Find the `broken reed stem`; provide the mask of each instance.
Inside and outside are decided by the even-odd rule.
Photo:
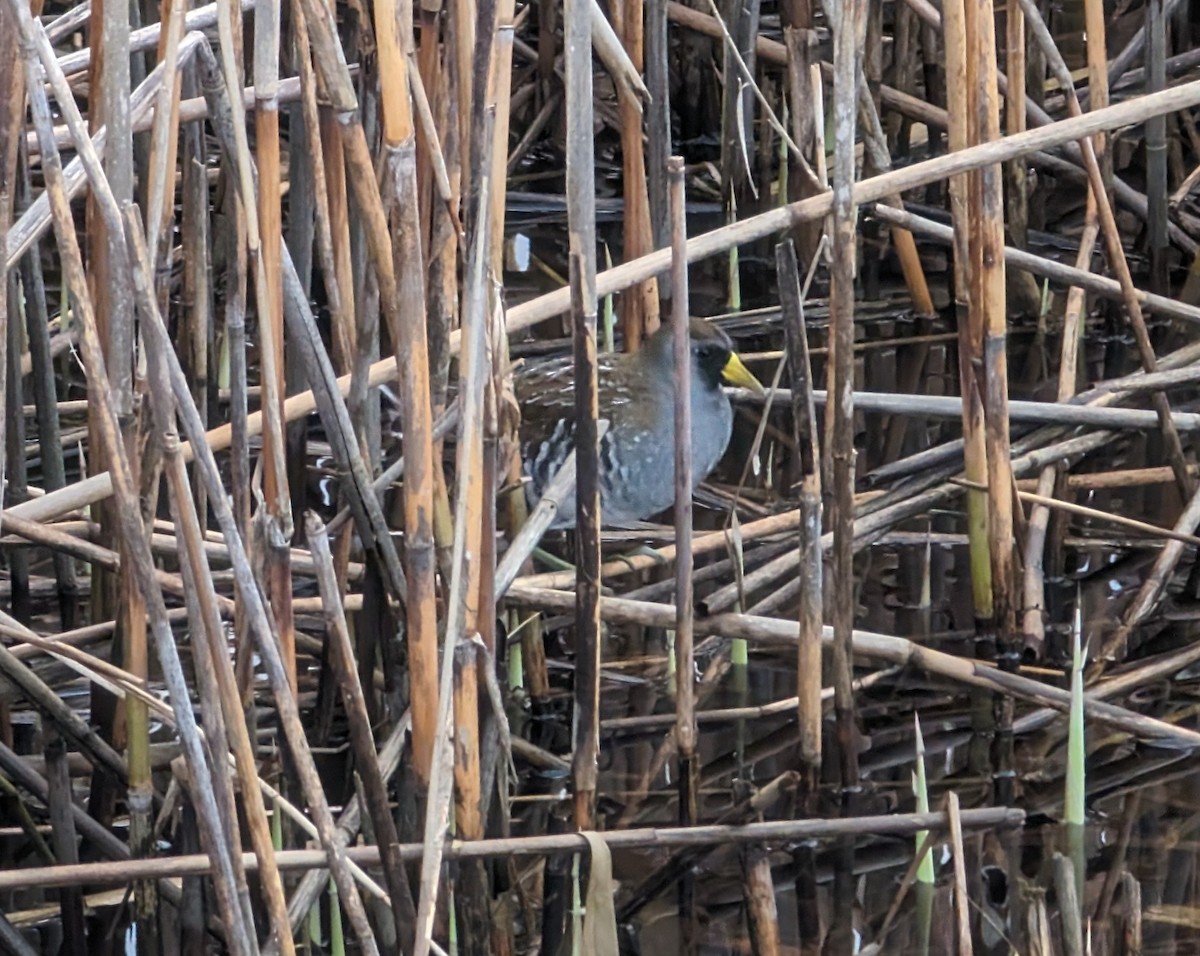
[[[674,370],[674,516],[676,552],[675,577],[675,601],[676,735],[680,761],[680,821],[689,825],[697,821],[697,730],[695,714],[694,674],[693,538],[692,493],[693,488],[691,391],[692,362],[689,314],[688,273],[685,250],[687,234],[684,164],[682,157],[673,156],[668,159],[667,174],[673,260],[670,280]]]
[[[1025,643],[1039,649],[1043,641],[1045,617],[1044,567],[1046,539],[1051,510],[1044,505],[1035,504],[1029,511],[1024,559],[1025,569],[1022,630]],[[1064,314],[1057,397],[1059,402],[1067,401],[1075,392],[1078,373],[1079,349],[1083,341],[1086,295],[1082,288],[1073,285],[1069,291]],[[1086,220],[1076,260],[1077,267],[1083,271],[1090,263],[1099,231],[1095,202],[1089,188]],[[1052,495],[1058,475],[1058,468],[1046,468],[1038,478],[1037,493],[1044,497]],[[1096,0],[1086,0],[1090,4]]]

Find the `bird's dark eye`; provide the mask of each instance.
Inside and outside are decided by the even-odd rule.
[[[702,374],[711,387],[715,388],[719,386],[721,374],[729,358],[729,350],[720,343],[712,340],[695,344],[695,352],[697,363]]]

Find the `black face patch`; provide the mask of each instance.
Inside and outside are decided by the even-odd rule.
[[[707,388],[714,390],[720,388],[722,372],[730,358],[731,352],[729,348],[721,342],[712,339],[693,343],[692,350],[701,379]]]

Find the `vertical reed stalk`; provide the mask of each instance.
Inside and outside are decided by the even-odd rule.
[[[1045,558],[1046,533],[1050,517],[1048,508],[1035,504],[1030,510],[1025,552],[1025,574],[1022,630],[1025,642],[1039,648],[1043,640],[1045,603],[1043,567]],[[1073,286],[1068,293],[1064,315],[1057,395],[1058,402],[1066,401],[1076,392],[1079,372],[1079,355],[1087,309],[1087,298],[1083,289]],[[1090,108],[1097,109],[1108,105],[1107,52],[1105,38],[1105,15],[1102,0],[1084,0],[1087,43]],[[1099,233],[1098,204],[1089,184],[1086,218],[1075,263],[1077,269],[1089,270]],[[1102,178],[1107,182],[1111,175],[1111,159],[1108,155],[1105,135],[1094,137],[1095,148],[1101,165]],[[1059,470],[1047,467],[1039,476],[1037,493],[1046,496],[1051,495]]]
[[[644,106],[648,114],[647,126],[647,194],[651,229],[655,248],[665,248],[670,242],[669,207],[666,165],[672,150],[668,20],[666,8],[667,0],[646,0],[645,79],[650,101]],[[670,288],[660,288],[660,299],[670,298]]]
[[[457,483],[455,503],[451,585],[447,596],[446,655],[453,665],[454,752],[453,759],[455,827],[461,839],[483,838],[477,655],[476,650],[481,616],[492,612],[494,601],[485,609],[481,604],[483,531],[487,522],[483,509],[495,507],[488,488],[484,458],[485,428],[492,363],[490,352],[493,300],[491,285],[497,236],[492,220],[498,186],[491,181],[491,170],[504,171],[505,150],[497,147],[494,106],[488,103],[477,162],[487,171],[478,178],[477,213],[473,218],[472,255],[464,292],[460,388],[461,415],[456,465]],[[486,914],[486,882],[479,864],[465,866],[454,900],[459,919],[458,938],[466,954],[484,953],[487,949]],[[489,59],[494,67],[506,58],[497,47],[497,35],[489,31]],[[504,85],[493,72],[484,96],[500,95]],[[511,26],[499,29],[499,42],[511,41]]]
[[[776,246],[776,264],[785,337],[789,365],[794,437],[799,456],[800,506],[801,518],[799,532],[800,571],[803,581],[799,604],[800,632],[797,647],[797,707],[800,759],[802,766],[800,801],[807,812],[813,812],[820,772],[822,744],[822,590],[823,572],[821,474],[818,442],[819,428],[813,397],[813,383],[799,271],[795,250],[790,241]]]
[[[779,956],[784,951],[781,944],[775,882],[773,878],[770,855],[765,848],[755,845],[744,847],[740,854],[744,897],[746,902],[747,920],[753,952],[758,956]]]
[[[567,146],[567,194],[575,368],[576,531],[576,633],[575,726],[572,774],[575,788],[575,822],[578,829],[592,829],[597,771],[600,644],[599,635],[600,499],[598,477],[595,257],[595,202],[590,0],[568,0],[564,10],[566,62]]]
[[[211,377],[211,350],[213,341],[211,240],[209,218],[210,194],[207,181],[207,154],[203,124],[191,123],[186,126],[183,167],[181,241],[184,263],[182,302],[185,320],[181,336],[193,385],[193,396],[207,426],[210,400],[216,398]],[[198,514],[202,523],[207,520],[207,509],[204,491],[197,481],[195,493]],[[187,76],[188,95],[195,95],[198,87],[190,67]]]
[[[617,83],[618,92],[625,213],[623,227],[624,259],[629,261],[649,253],[655,248],[651,219],[643,137],[643,110],[629,84]],[[626,350],[633,351],[640,347],[642,339],[657,329],[660,323],[657,279],[650,279],[632,286],[620,298],[620,315]],[[639,74],[643,71],[645,58],[644,0],[619,0],[611,5],[615,29],[635,69]]]
[[[183,15],[182,4],[161,3],[158,58],[164,67],[163,83],[159,92],[153,130],[146,187],[152,219],[147,225],[156,239],[166,230],[162,261],[170,262],[170,227],[174,222],[174,194],[179,92],[177,65]],[[141,462],[139,447],[141,424],[133,393],[135,387],[132,276],[114,273],[124,258],[118,250],[124,235],[108,235],[102,260],[111,288],[103,294],[108,336],[106,357],[117,392],[118,414],[122,422],[123,439],[135,482],[140,482]],[[125,44],[106,48],[105,80],[122,84],[105,104],[104,116],[116,153],[106,148],[105,169],[117,203],[132,202],[134,190],[133,158],[128,103],[129,65],[128,61],[129,9],[117,10],[121,3],[105,4],[105,32]],[[149,716],[144,701],[131,694],[125,701],[127,755],[130,768],[129,802],[131,847],[135,856],[153,853],[153,794],[149,750]],[[141,680],[149,677],[149,656],[146,637],[146,608],[128,571],[132,556],[123,551],[123,572],[118,586],[122,597],[116,612],[123,641],[123,665]],[[139,951],[150,954],[158,950],[156,904],[153,883],[139,883],[135,901],[139,922]],[[161,283],[162,301],[167,302],[167,282]]]
[[[1145,126],[1147,225],[1150,260],[1150,287],[1156,294],[1169,294],[1168,192],[1166,115],[1147,118]],[[1166,86],[1167,20],[1163,0],[1147,0],[1144,6],[1144,26],[1146,45],[1144,54],[1145,72],[1144,90],[1147,94],[1161,91]]]
[[[40,256],[41,244],[36,242],[29,252],[20,259],[20,280],[23,293],[26,340],[30,355],[37,430],[41,446],[43,490],[50,492],[65,487],[66,482],[49,327],[49,313]],[[74,629],[78,615],[78,586],[74,562],[60,551],[52,555],[57,586],[60,622],[64,630]],[[32,197],[28,157],[24,156],[20,164],[16,192],[21,207],[27,207]],[[12,121],[0,116],[0,140],[11,135]],[[20,111],[9,99],[0,100],[0,110],[7,110],[9,115],[19,115]],[[22,75],[5,69],[4,53],[0,51],[0,70],[5,75]],[[25,84],[21,81],[12,83],[23,102]],[[0,216],[11,218],[11,212],[0,202]],[[10,146],[0,146],[0,157],[8,157]]]
[[[5,90],[0,93],[0,238],[7,248],[8,234],[12,224],[19,186],[17,161],[23,136],[25,92],[20,60],[20,52],[8,9],[0,7],[0,69],[9,80]],[[10,294],[7,280],[0,289],[0,348],[7,349],[9,324],[12,320],[9,314],[9,306],[16,301]],[[6,454],[7,414],[4,422],[0,422],[0,455]],[[10,357],[6,352],[0,359],[0,376],[6,376]],[[47,390],[43,382],[42,400],[53,400],[53,381]],[[8,415],[23,415],[22,408],[10,408]],[[4,473],[4,460],[0,457],[0,474]],[[34,291],[26,287],[26,295],[30,296]],[[0,511],[4,504],[0,493]],[[22,179],[27,175],[27,170],[22,170]],[[39,400],[39,422],[42,404]],[[31,301],[28,307],[36,308]]]
[[[982,388],[972,357],[982,353],[981,333],[970,321],[971,254],[969,248],[969,173],[951,178],[949,188],[954,229],[954,290],[959,333],[958,343],[960,384],[963,400],[964,476],[978,488],[966,492],[968,520],[969,556],[973,603],[977,629],[989,629],[993,618],[992,570],[988,542],[988,496],[981,488],[986,486],[988,473]],[[951,152],[970,146],[970,111],[968,94],[974,72],[969,56],[965,4],[960,0],[948,0],[943,6],[943,27],[945,36],[946,88],[949,121],[948,147]]]
[[[1030,510],[1024,555],[1024,570],[1022,633],[1027,646],[1041,649],[1045,631],[1045,613],[1044,568],[1047,531],[1050,519],[1050,508],[1035,503]],[[1079,354],[1083,339],[1087,309],[1087,296],[1082,288],[1074,286],[1068,292],[1064,313],[1059,368],[1057,400],[1063,403],[1075,394],[1079,371]],[[1087,270],[1090,266],[1099,232],[1095,201],[1089,188],[1086,218],[1075,263],[1076,268]],[[1057,466],[1047,466],[1038,478],[1037,494],[1046,497],[1052,495],[1059,472]]]
[[[461,642],[472,640],[478,621],[478,562],[483,476],[479,464],[482,454],[485,389],[490,367],[487,354],[487,315],[489,296],[486,288],[490,203],[479,202],[464,287],[464,320],[461,358],[459,435],[456,466],[460,479],[456,492],[452,575],[447,596],[446,637],[438,688],[438,704],[425,825],[415,956],[428,956],[440,886],[441,853],[456,782],[460,783],[458,798],[463,799],[465,780],[459,769],[465,762],[454,754],[459,746],[478,747],[478,712],[461,707],[454,713],[454,676],[465,663],[455,651]],[[478,183],[481,198],[488,196],[489,163],[484,161]],[[454,731],[455,747],[451,746],[451,719],[463,721]],[[478,797],[478,765],[476,756],[474,795]],[[490,143],[490,121],[485,127],[484,143]],[[478,822],[477,811],[467,824]],[[475,734],[471,740],[461,739],[468,734]]]
[[[278,410],[263,432],[263,490],[269,523],[264,547],[267,589],[292,690],[297,688],[296,659],[289,546],[294,531],[286,463],[286,438],[281,424],[285,384],[282,285],[282,211],[278,85],[281,38],[280,5],[269,0],[256,2],[254,40],[255,130],[259,172],[257,202],[259,248],[250,250],[255,257],[259,339],[262,368],[263,407]]]
[[[1026,78],[1027,64],[1024,14],[1019,5],[1014,2],[1005,4],[1005,59],[1007,83],[1004,102],[1006,135],[1022,132],[1026,127]],[[1005,169],[1007,190],[1005,207],[1008,233],[1015,247],[1023,249],[1027,248],[1028,208],[1026,162],[1023,158],[1008,162]]]
[[[0,330],[5,338],[0,359],[6,365],[1,374],[7,421],[0,429],[0,466],[7,482],[6,496],[16,504],[29,497],[24,390],[22,370],[22,340],[23,324],[20,320],[19,284],[17,270],[11,270],[4,284],[4,302],[0,304]],[[10,605],[12,614],[20,621],[30,622],[32,614],[30,599],[30,554],[24,549],[20,549],[9,556]],[[13,163],[6,178],[9,185],[9,200],[12,195],[11,183],[17,171]],[[15,307],[15,314],[9,315],[10,303]]]
[[[498,282],[503,275],[505,218],[505,203],[507,192],[507,150],[503,147],[508,141],[510,115],[509,110],[511,97],[514,0],[497,0],[497,26],[492,51],[492,60],[487,102],[495,106],[494,142],[491,147],[491,194],[487,201],[491,203],[490,269]]]
[[[601,554],[599,530],[601,525],[599,473],[598,394],[595,296],[588,296],[587,252],[571,251],[571,275],[574,325],[576,496],[576,656],[573,778],[575,789],[575,824],[580,830],[593,829],[598,771],[600,683],[600,574]],[[585,205],[576,194],[572,204]],[[573,246],[579,235],[572,229]],[[572,14],[568,8],[567,21],[570,26]]]
[[[984,489],[989,487],[988,405],[986,398],[988,375],[982,365],[986,318],[979,298],[984,294],[979,274],[983,262],[975,259],[981,248],[977,236],[980,195],[978,171],[950,178],[950,206],[954,222],[954,296],[959,328],[959,377],[962,394],[962,439],[964,443],[964,473],[979,485],[975,492],[967,492],[967,546],[971,569],[971,589],[977,637],[976,655],[984,660],[995,660],[995,566],[992,562],[990,534],[992,500]],[[957,151],[978,142],[979,72],[987,67],[978,62],[973,41],[978,15],[970,12],[971,1],[949,0],[942,5],[942,27],[946,41],[946,92],[949,117],[949,151]],[[977,774],[989,772],[991,757],[988,745],[995,732],[994,698],[983,690],[971,695],[971,724],[973,731],[969,760]]]
[[[393,290],[381,274],[380,287],[387,314],[395,313],[392,336],[399,373],[406,468],[404,488],[405,536],[404,560],[409,592],[405,607],[415,766],[421,785],[429,785],[438,707],[436,592],[433,529],[434,468],[424,281],[416,176],[415,133],[408,80],[408,59],[403,55],[397,8],[393,0],[386,0],[375,7],[381,74],[394,80],[383,86],[381,97],[383,135],[390,171],[391,189],[389,213],[394,241],[392,252]]]
[[[1088,299],[1084,290],[1074,287],[1069,292],[1064,313],[1062,354],[1060,360],[1058,401],[1065,401],[1075,393],[1079,379],[1079,359],[1088,311]],[[1109,104],[1105,10],[1100,0],[1085,0],[1084,7],[1087,46],[1089,103],[1091,109],[1103,108]],[[1033,519],[1043,528],[1051,519],[1036,506],[1031,512],[1027,548],[1038,550],[1036,566],[1039,577],[1045,558],[1059,558],[1054,563],[1061,567],[1061,541],[1064,522],[1060,519],[1053,524],[1056,531],[1046,546],[1040,538]],[[1076,260],[1076,268],[1089,270],[1100,230],[1097,200],[1089,183],[1085,224]],[[1093,140],[1103,182],[1107,185],[1112,182],[1112,160],[1107,147],[1108,134],[1098,134]],[[1062,470],[1047,469],[1039,479],[1039,492],[1053,480],[1061,488],[1063,480]],[[1040,606],[1045,604],[1043,583],[1038,579],[1036,586]],[[1042,635],[1041,620],[1032,620],[1027,623],[1039,625],[1038,638]],[[1030,628],[1025,626],[1025,641],[1030,640]]]
[[[251,513],[251,471],[248,429],[248,392],[245,324],[247,295],[250,224],[239,191],[234,187],[227,202],[229,263],[224,314],[226,342],[225,352],[228,356],[230,400],[229,411],[231,435],[230,470],[234,522],[241,535],[249,533]],[[242,14],[240,4],[222,0],[218,5],[218,25],[225,82],[232,89],[242,88],[244,75]],[[244,606],[239,602],[235,614],[235,644],[239,692],[246,703],[245,712],[252,721],[253,642],[248,637],[248,622]],[[239,102],[235,108],[244,131],[244,116]],[[226,180],[231,185],[237,172],[229,169]]]
[[[834,139],[831,289],[830,294],[831,357],[832,370],[830,391],[834,412],[830,455],[833,467],[834,495],[834,525],[832,615],[834,634],[832,658],[842,788],[848,791],[858,786],[857,738],[852,687],[851,637],[854,623],[855,594],[853,545],[855,465],[854,430],[854,320],[857,226],[857,208],[852,197],[855,174],[855,139],[859,56],[865,27],[865,3],[861,0],[836,0],[834,8]]]
[[[1003,663],[1015,669],[1017,652],[1012,643],[1015,626],[1016,589],[1013,549],[1013,479],[1010,461],[1007,353],[1007,314],[1004,254],[1005,247],[1002,171],[999,163],[978,169],[970,179],[970,230],[969,321],[976,350],[970,361],[982,370],[988,491],[988,538],[991,573],[993,621],[998,630]],[[966,56],[977,68],[968,90],[969,116],[968,137],[971,145],[995,141],[1000,135],[995,26],[991,0],[980,5],[965,3]],[[997,697],[994,704],[1001,710],[999,730],[1003,736],[1011,720],[1011,698]],[[997,781],[1009,780],[1005,773],[998,773]]]
[[[55,864],[74,864],[79,862],[79,852],[74,818],[70,810],[73,802],[65,739],[51,727],[45,747],[46,779],[48,791],[48,805]],[[63,946],[60,952],[65,956],[86,956],[88,949],[84,910],[83,887],[71,886],[60,890],[60,909],[62,917]]]
[[[181,87],[178,66],[179,43],[183,32],[183,4],[178,0],[161,0],[161,20],[158,41],[158,59],[164,68],[164,80],[157,93],[149,154],[150,173],[146,194],[147,232],[152,260],[158,266],[165,265],[170,252],[174,221],[174,200],[177,171],[179,104]],[[157,274],[160,308],[165,308],[169,291],[166,270]]]
[[[697,800],[698,773],[694,681],[694,631],[692,529],[692,490],[693,486],[691,392],[692,365],[689,315],[686,202],[683,158],[674,156],[669,159],[667,168],[670,209],[672,259],[671,275],[674,372],[674,471],[675,493],[674,512],[676,555],[675,606],[676,735],[680,762],[680,822],[685,825],[695,824],[698,815]]]
[[[452,11],[454,48],[451,54],[455,58],[457,70],[457,114],[460,148],[465,161],[461,165],[461,187],[458,194],[462,197],[468,197],[473,189],[472,174],[474,158],[471,154],[472,144],[470,131],[475,97],[473,63],[476,42],[477,8],[476,0],[452,0]]]
[[[811,165],[815,165],[817,142],[813,108],[812,67],[819,69],[816,33],[813,29],[813,12],[810,0],[792,0],[782,8],[787,25],[785,32],[788,63],[789,112],[792,138]],[[809,170],[788,152],[788,201],[797,201],[817,194],[822,187]],[[816,256],[822,235],[822,225],[818,220],[797,225],[794,231],[799,259],[806,267]]]

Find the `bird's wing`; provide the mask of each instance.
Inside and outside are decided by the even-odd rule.
[[[554,432],[561,418],[574,418],[574,364],[570,358],[559,358],[525,366],[514,373],[514,390],[522,415],[521,434],[525,442],[547,437]],[[612,374],[621,362],[621,355],[606,353],[598,356],[598,382],[599,402],[602,418],[633,399],[620,384],[619,377]]]

